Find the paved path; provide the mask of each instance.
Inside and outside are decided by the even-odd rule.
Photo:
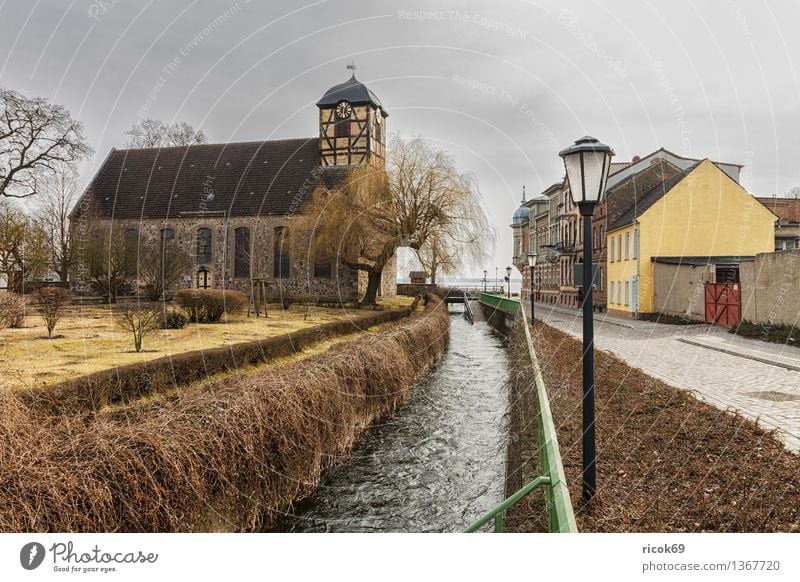
[[[651,375],[671,385],[693,391],[699,398],[722,409],[733,409],[769,429],[776,428],[787,448],[800,452],[800,349],[732,336],[721,327],[704,325],[677,326],[630,320],[595,313],[595,340],[598,348],[609,351]],[[566,308],[536,303],[536,318],[577,337],[582,335],[582,320],[578,312]]]

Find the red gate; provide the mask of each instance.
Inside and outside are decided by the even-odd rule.
[[[740,319],[740,291],[738,283],[705,283],[705,322],[715,324],[726,326],[733,326],[739,323]]]

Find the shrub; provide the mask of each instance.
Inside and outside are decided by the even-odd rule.
[[[164,315],[163,328],[166,329],[181,329],[185,327],[189,320],[189,318],[182,312],[175,310],[170,310]]]
[[[48,331],[48,337],[52,338],[52,333],[57,323],[63,315],[71,297],[69,290],[61,287],[42,287],[37,291],[36,309],[44,321]]]
[[[242,312],[248,305],[248,296],[241,292],[232,290],[210,289],[184,289],[176,292],[175,297],[177,303],[187,314],[192,322],[208,323],[220,321],[224,315],[230,316]]]
[[[117,323],[119,327],[133,334],[135,352],[141,352],[143,337],[160,328],[162,320],[162,312],[159,306],[146,305],[135,303],[129,303],[122,307],[117,317]]]
[[[26,304],[24,299],[21,295],[11,292],[0,293],[0,329],[8,327],[11,328],[21,328],[24,322]]]

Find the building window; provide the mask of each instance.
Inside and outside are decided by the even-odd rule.
[[[279,278],[288,278],[290,273],[289,235],[288,228],[284,227],[276,227],[274,231],[274,277]]]
[[[626,306],[629,305],[630,293],[630,285],[629,281],[625,281],[624,298],[624,303]]]
[[[625,260],[628,260],[630,257],[630,233],[625,233],[625,237],[624,256]]]
[[[251,262],[250,230],[245,227],[235,228],[234,269],[234,277],[239,278],[246,278],[250,276]]]
[[[615,258],[614,254],[615,250],[614,236],[613,238],[613,235],[610,239],[610,244],[609,251],[610,249],[609,256],[610,262],[614,262]]]
[[[130,256],[130,267],[127,275],[131,277],[136,277],[138,274],[137,265],[138,267],[138,255],[139,233],[137,229],[133,228],[130,228],[125,231],[124,236],[125,252],[128,258]]]
[[[617,236],[617,261],[621,261],[622,259],[622,239],[621,234]]]
[[[609,301],[610,303],[614,303],[615,297],[615,283],[614,281],[610,281],[609,286],[610,284]]]
[[[212,231],[208,228],[201,228],[197,230],[197,263],[209,263],[212,259]]]
[[[175,239],[175,231],[171,228],[165,228],[160,231],[160,235],[162,251],[163,252],[164,247]]]
[[[616,302],[617,304],[621,304],[621,297],[622,285],[621,281],[617,281],[617,291]]]
[[[349,118],[348,120],[341,120],[336,122],[334,126],[335,130],[334,134],[336,139],[337,138],[349,137],[350,122]]]
[[[316,253],[314,265],[314,278],[331,278],[332,274],[332,262],[329,254],[323,251],[317,250]]]

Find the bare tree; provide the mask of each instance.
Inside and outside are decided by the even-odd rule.
[[[431,234],[418,250],[414,251],[424,269],[430,276],[432,284],[436,284],[437,274],[454,275],[471,266],[484,264],[492,254],[495,240],[495,234],[482,207],[476,204],[466,206],[458,219],[448,221],[434,228]]]
[[[135,242],[128,240],[122,232],[109,232],[104,229],[96,228],[89,233],[84,251],[84,260],[87,273],[95,290],[108,297],[110,303],[115,303],[118,295],[135,269],[136,265],[137,248]]]
[[[180,146],[207,143],[207,138],[201,130],[196,130],[186,122],[181,121],[171,125],[166,124],[159,120],[148,118],[135,124],[125,133],[128,137],[125,147],[134,148],[146,148]]]
[[[56,164],[77,162],[89,156],[92,151],[84,137],[82,124],[72,118],[68,111],[61,106],[49,103],[48,99],[26,96],[11,90],[0,88],[0,195],[7,197],[26,197],[37,193],[39,180],[54,169]]]
[[[191,273],[193,269],[193,262],[191,254],[178,245],[175,240],[157,240],[141,244],[138,255],[138,267],[139,277],[146,286],[148,296],[150,300],[155,301],[165,298],[177,285],[185,275]]]
[[[142,348],[143,340],[145,336],[162,327],[163,315],[162,311],[158,306],[150,305],[144,305],[137,302],[135,303],[129,303],[122,306],[117,316],[117,323],[119,327],[133,334],[135,351],[140,352]]]
[[[49,248],[47,236],[40,226],[20,209],[6,200],[0,199],[0,274],[5,275],[8,289],[17,292],[24,292],[27,283],[37,280],[46,273],[49,262]]]
[[[61,319],[70,300],[70,291],[61,287],[43,287],[38,290],[35,308],[44,321],[48,331],[48,338],[52,338],[52,333],[58,321]]]
[[[800,199],[800,186],[795,186],[788,191],[787,194],[788,197],[796,199]]]
[[[65,164],[55,164],[53,172],[43,180],[42,194],[35,209],[35,218],[47,236],[50,249],[50,259],[53,270],[58,274],[62,283],[67,283],[72,262],[72,230],[69,221],[69,215],[80,194],[79,176],[73,165]]]
[[[352,169],[340,186],[332,190],[318,189],[308,209],[306,223],[307,235],[316,249],[334,251],[339,262],[350,268],[367,272],[368,283],[363,302],[367,304],[375,303],[383,269],[398,248],[404,246],[418,252],[427,248],[435,251],[437,269],[444,257],[451,257],[450,264],[458,264],[472,252],[457,247],[462,244],[477,245],[479,240],[485,249],[491,247],[493,240],[477,186],[471,174],[460,171],[451,157],[422,138],[406,140],[397,137],[392,140],[386,171],[368,166]]]

